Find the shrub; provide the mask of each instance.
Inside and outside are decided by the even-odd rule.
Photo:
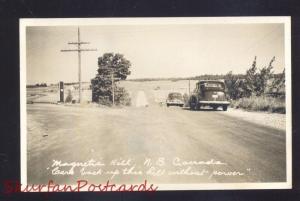
[[[269,63],[268,67],[265,67],[258,69],[256,65],[256,57],[255,57],[251,67],[247,70],[245,75],[243,79],[241,79],[236,75],[231,72],[227,73],[224,80],[226,85],[228,95],[234,100],[245,97],[257,96],[261,96],[265,95],[268,91],[271,79],[274,75],[273,70],[273,64],[275,60],[274,56]],[[284,85],[284,76],[285,75],[281,76],[273,82],[271,88],[277,88],[282,89],[282,82]]]
[[[245,96],[245,89],[244,91],[245,85],[245,83],[242,78],[241,80],[239,77],[239,75],[234,75],[231,70],[230,72],[225,75],[225,79],[224,80],[226,87],[227,93],[230,98],[235,100]]]
[[[189,97],[187,93],[184,93],[183,98],[184,102],[184,106],[189,107]]]
[[[111,106],[112,104],[112,102],[110,101],[108,96],[99,96],[98,103],[102,105]]]
[[[242,98],[231,102],[231,107],[236,108],[241,108],[246,110],[257,111],[266,111],[274,113],[285,113],[285,103],[284,99],[271,97],[262,96],[256,97],[258,96],[252,96],[248,98]]]
[[[68,103],[72,102],[73,97],[72,96],[71,90],[68,90],[68,94],[65,100],[66,103]]]
[[[131,101],[130,94],[123,88],[122,87],[118,87],[116,91],[115,92],[115,104],[118,105],[129,106],[131,105]]]

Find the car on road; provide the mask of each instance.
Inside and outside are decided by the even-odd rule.
[[[225,84],[223,81],[215,80],[204,80],[196,83],[196,87],[189,99],[189,103],[191,111],[192,110],[198,110],[203,106],[209,106],[216,110],[220,107],[225,111],[227,110],[228,106],[230,103],[226,95],[225,88]]]
[[[184,103],[183,95],[181,93],[177,92],[171,92],[170,94],[169,92],[166,102],[167,107],[172,106],[178,106],[183,107]]]

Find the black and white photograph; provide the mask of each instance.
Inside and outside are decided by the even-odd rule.
[[[42,184],[46,185],[50,182],[61,185],[82,185],[82,189],[89,186],[110,183],[112,191],[120,190],[119,185],[134,191],[149,190],[262,189],[288,189],[292,188],[291,146],[292,142],[291,133],[291,54],[290,17],[173,17],[168,18],[134,18],[20,19],[20,63],[21,157],[21,184]]]

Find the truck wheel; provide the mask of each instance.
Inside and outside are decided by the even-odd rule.
[[[227,111],[227,106],[223,106],[223,111]]]
[[[213,110],[217,110],[218,107],[217,106],[213,106]]]

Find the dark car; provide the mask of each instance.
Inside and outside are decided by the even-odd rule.
[[[226,111],[230,103],[227,98],[225,91],[225,85],[223,81],[213,80],[207,80],[203,81],[199,81],[196,85],[196,87],[193,93],[190,97],[189,102],[190,107],[192,110],[199,109],[203,106],[209,106],[213,108],[215,111],[218,107],[222,107],[223,110]]]
[[[167,107],[172,106],[178,106],[183,107],[184,103],[183,97],[181,93],[175,92],[171,92],[173,93],[169,93],[167,98],[166,103]]]

